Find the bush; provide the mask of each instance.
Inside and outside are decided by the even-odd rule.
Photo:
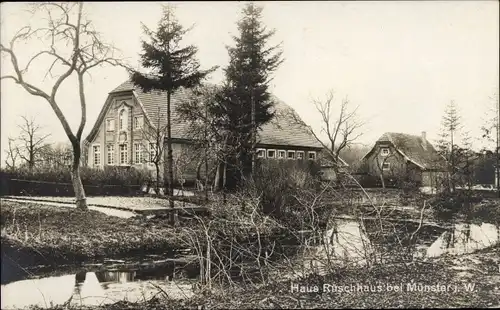
[[[430,203],[434,208],[435,215],[439,218],[446,220],[450,219],[458,215],[469,215],[471,211],[472,204],[482,202],[482,197],[477,195],[472,192],[466,191],[458,191],[453,193],[448,192],[444,192],[437,195],[432,199]]]
[[[299,222],[307,221],[304,214],[311,215],[310,210],[306,210],[304,204],[311,203],[315,193],[319,192],[321,184],[319,176],[319,168],[314,162],[271,161],[266,162],[262,162],[258,167],[255,177],[243,184],[240,194],[254,200],[258,200],[258,203],[263,213],[272,215],[284,224],[293,226],[301,224]]]

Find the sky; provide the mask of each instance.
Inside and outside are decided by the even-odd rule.
[[[353,107],[358,106],[358,114],[364,125],[358,142],[371,145],[385,132],[399,132],[420,135],[423,130],[431,142],[437,139],[445,106],[453,99],[462,115],[463,131],[469,132],[476,148],[482,145],[478,139],[488,108],[494,104],[490,97],[499,91],[499,1],[354,1],[284,2],[258,2],[263,8],[263,23],[270,29],[277,30],[269,45],[282,43],[284,62],[275,73],[271,86],[272,93],[295,109],[300,116],[317,131],[321,130],[320,117],[312,104],[313,99],[323,99],[330,90],[334,91],[337,105],[347,96]],[[203,69],[215,66],[225,67],[228,62],[227,45],[233,45],[232,36],[238,34],[236,25],[245,2],[174,2],[177,17],[182,25],[195,27],[185,36],[184,44],[195,44],[199,49],[197,56]],[[84,5],[85,12],[105,41],[115,45],[130,64],[138,64],[141,48],[141,39],[145,39],[140,22],[154,29],[161,15],[161,2],[89,2]],[[68,139],[54,113],[46,101],[32,96],[11,80],[1,80],[1,146],[3,159],[8,137],[17,137],[21,115],[35,118],[46,133],[51,133],[51,142],[63,142]],[[94,70],[86,80],[87,120],[84,136],[90,131],[110,91],[129,77],[123,68],[108,66]],[[30,23],[36,26],[44,21],[26,13],[26,3],[4,2],[0,6],[1,32],[0,41],[4,44],[8,43],[16,31]],[[56,97],[72,128],[76,131],[80,118],[76,78],[71,78],[62,85]],[[49,91],[53,79],[43,77],[51,62],[42,59],[32,65],[27,75],[28,81]],[[18,45],[15,50],[23,64],[42,47],[36,42]],[[1,57],[1,75],[11,74],[10,58]],[[216,83],[223,81],[223,71],[219,69],[211,75],[209,81]]]

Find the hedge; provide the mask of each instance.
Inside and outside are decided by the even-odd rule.
[[[21,195],[44,196],[74,196],[74,192],[71,181],[71,177],[69,168],[36,168],[32,170],[25,168],[0,170],[0,178],[1,184],[0,195]],[[151,181],[151,173],[148,171],[126,167],[107,167],[100,169],[81,167],[81,174],[82,182],[87,195],[133,195],[140,191],[142,185]]]

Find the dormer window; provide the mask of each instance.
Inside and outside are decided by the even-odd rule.
[[[385,147],[383,149],[382,147],[380,152],[381,156],[388,156],[390,153],[389,148]]]

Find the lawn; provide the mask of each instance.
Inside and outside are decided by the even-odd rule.
[[[150,254],[166,252],[181,247],[179,239],[180,230],[169,226],[164,219],[148,219],[143,217],[123,218],[108,216],[100,212],[94,211],[82,212],[75,209],[56,207],[31,203],[20,203],[8,201],[2,201],[1,216],[2,231],[1,229],[2,255],[9,255],[18,263],[22,265],[45,264],[56,264],[62,262],[77,262],[105,257],[119,257],[146,253]]]

